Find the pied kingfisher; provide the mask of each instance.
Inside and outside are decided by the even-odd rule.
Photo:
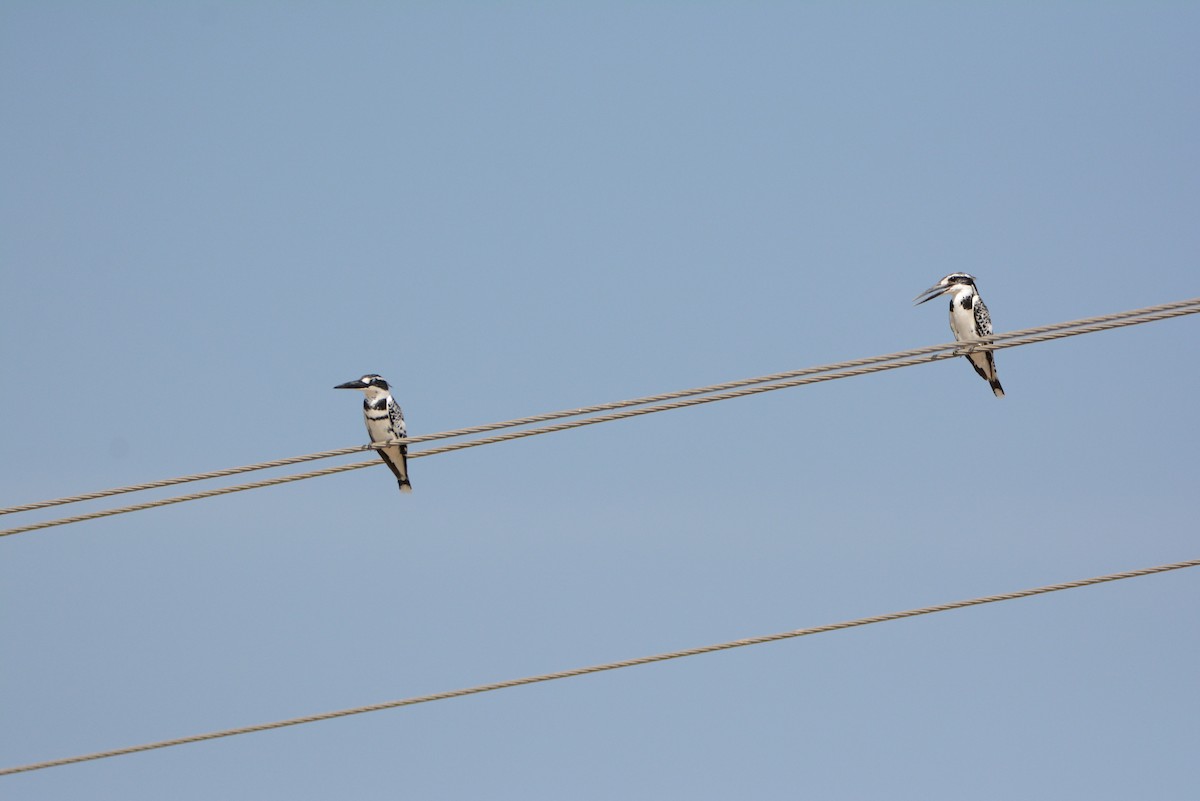
[[[356,380],[337,385],[334,389],[356,389],[365,392],[363,407],[366,426],[372,443],[384,442],[407,437],[406,426],[401,408],[392,397],[387,381],[377,374],[367,374]],[[400,491],[406,493],[412,491],[406,467],[407,444],[400,444],[376,450],[396,476]]]
[[[913,301],[916,306],[947,293],[951,294],[950,307],[950,326],[957,341],[988,337],[993,333],[990,315],[974,283],[975,279],[970,274],[959,272],[945,276],[938,283],[919,294]],[[977,373],[989,383],[996,397],[1004,397],[1004,391],[998,379],[993,352],[989,350],[965,354]]]

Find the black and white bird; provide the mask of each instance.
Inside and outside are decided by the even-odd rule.
[[[959,272],[947,275],[936,284],[919,294],[914,300],[914,305],[919,305],[944,294],[950,294],[950,327],[957,341],[985,338],[992,334],[993,330],[989,312],[977,290],[974,277],[966,273]],[[992,351],[988,350],[965,354],[977,373],[988,381],[996,397],[1004,397],[1004,391],[999,381]]]
[[[406,426],[401,408],[393,398],[387,381],[377,374],[367,374],[356,380],[337,385],[334,389],[354,389],[363,391],[365,395],[363,406],[366,426],[372,443],[384,442],[407,437]],[[412,492],[406,466],[407,444],[400,444],[376,450],[397,478],[400,492]]]

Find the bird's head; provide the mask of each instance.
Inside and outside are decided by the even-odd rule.
[[[959,272],[950,274],[941,279],[938,283],[923,291],[914,298],[914,305],[919,305],[946,293],[956,293],[961,290],[975,290],[974,277],[967,273]]]
[[[390,389],[387,381],[377,374],[367,374],[358,379],[335,386],[334,389],[354,389],[364,391],[368,399],[372,400],[389,393]]]

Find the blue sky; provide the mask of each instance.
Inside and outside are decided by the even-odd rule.
[[[364,442],[358,398],[330,387],[372,371],[389,378],[416,434],[940,343],[951,338],[942,302],[911,308],[916,293],[950,271],[973,272],[1001,331],[1200,296],[1199,8],[1186,3],[165,4],[10,3],[0,8],[2,351],[2,506]],[[401,497],[383,467],[0,540],[0,764],[7,766],[382,701],[1196,557],[1196,319],[1186,318],[997,353],[1003,401],[960,359],[413,461],[414,494]],[[1188,571],[687,660],[12,777],[3,788],[15,798],[614,798],[814,795],[825,798],[1183,797],[1193,791],[1200,648],[1194,635],[1198,578]]]

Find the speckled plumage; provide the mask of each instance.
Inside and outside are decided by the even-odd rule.
[[[346,383],[334,388],[359,389],[365,393],[363,408],[366,427],[372,443],[384,442],[407,437],[407,431],[402,410],[391,394],[389,385],[380,375],[369,374],[356,381]],[[406,461],[407,444],[399,444],[376,450],[396,477],[401,492],[411,492],[411,484],[408,477]]]
[[[984,339],[994,333],[989,312],[978,292],[974,282],[974,277],[966,273],[951,273],[921,295],[928,295],[920,303],[925,302],[941,294],[951,294],[949,312],[951,329],[957,341]],[[996,397],[1004,397],[1004,391],[998,378],[993,352],[989,350],[964,354],[977,373],[989,383]]]

